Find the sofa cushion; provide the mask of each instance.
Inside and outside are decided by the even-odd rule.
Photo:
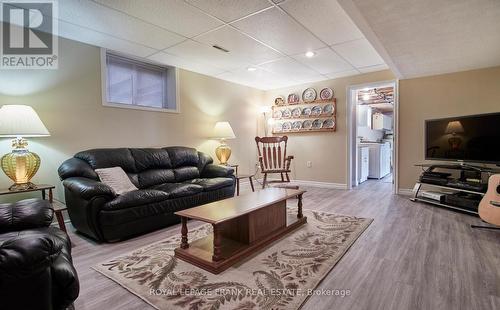
[[[138,174],[138,180],[141,188],[148,188],[157,185],[165,183],[175,182],[175,176],[173,170],[169,169],[151,169],[142,172]]]
[[[192,148],[176,146],[174,147],[170,147],[164,148],[168,153],[173,166],[175,168],[187,166],[193,166],[198,167],[199,161],[198,153],[196,149]]]
[[[120,209],[132,207],[163,201],[169,198],[170,196],[167,192],[158,190],[150,189],[142,189],[128,192],[123,194],[108,202],[102,207],[105,209]]]
[[[203,187],[199,185],[195,184],[183,183],[165,183],[152,187],[152,189],[162,191],[168,194],[170,198],[175,198],[188,196],[197,194],[203,191]]]
[[[204,178],[194,179],[186,182],[186,183],[195,184],[202,186],[204,191],[211,191],[219,189],[225,187],[232,186],[234,183],[234,179],[230,178],[227,178],[220,177],[216,178]]]
[[[137,190],[137,188],[131,181],[125,172],[121,167],[113,167],[111,168],[104,168],[95,170],[99,177],[102,183],[106,184],[113,189],[115,193],[119,195],[132,191]]]
[[[94,169],[116,167],[121,167],[124,171],[129,172],[136,172],[135,161],[129,149],[125,148],[114,148],[112,149],[95,149],[84,151],[77,153],[74,157],[85,161]]]
[[[135,160],[136,167],[138,172],[140,172],[151,169],[168,169],[172,168],[172,164],[168,153],[165,149],[157,148],[133,148],[135,149],[130,149],[131,153]]]
[[[183,167],[174,169],[175,181],[178,182],[182,182],[187,180],[199,178],[201,176],[197,167],[193,167],[187,166],[188,167]]]

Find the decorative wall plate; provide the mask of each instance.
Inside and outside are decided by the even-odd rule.
[[[276,98],[275,99],[275,105],[280,106],[280,105],[284,105],[285,104],[285,100],[283,96],[281,96]]]
[[[311,114],[311,108],[307,107],[306,107],[302,109],[302,116],[309,117]]]
[[[273,111],[273,118],[278,119],[282,118],[282,111],[278,109],[277,109]]]
[[[334,120],[332,119],[327,119],[323,121],[323,128],[334,128],[335,124]]]
[[[334,95],[334,91],[330,88],[323,88],[320,92],[320,99],[324,100],[328,100],[332,99]]]
[[[308,88],[305,90],[304,91],[302,95],[302,98],[304,102],[311,102],[315,100],[316,100],[317,96],[316,90],[313,88]]]
[[[312,121],[310,120],[305,120],[304,122],[303,120],[302,128],[307,129],[311,129],[312,125]]]
[[[302,122],[300,121],[296,121],[292,123],[292,128],[293,130],[297,130],[301,129],[302,125]]]
[[[282,129],[283,131],[287,131],[291,130],[291,124],[292,126],[291,122],[287,121],[288,122],[284,122],[282,125]]]
[[[282,117],[285,118],[290,118],[292,114],[292,113],[290,109],[286,109],[282,111]]]
[[[292,117],[295,118],[296,118],[300,117],[301,113],[301,109],[297,107],[298,108],[294,108],[291,113],[292,113]]]
[[[300,101],[300,99],[298,95],[296,94],[289,94],[288,97],[288,103],[291,104],[298,104]]]
[[[331,104],[328,104],[323,107],[322,114],[327,115],[332,115],[334,112],[334,105],[330,103]]]
[[[311,110],[311,116],[319,116],[321,114],[322,110],[323,109],[319,106],[313,106]]]
[[[280,122],[276,122],[274,125],[274,127],[273,131],[276,132],[281,132],[282,130],[282,123]]]
[[[322,127],[323,123],[321,120],[317,119],[315,119],[312,123],[312,128],[315,129],[320,129]]]

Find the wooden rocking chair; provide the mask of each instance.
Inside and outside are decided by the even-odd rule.
[[[282,136],[280,137],[256,137],[255,139],[257,146],[261,171],[264,175],[262,188],[265,188],[266,184],[271,183],[281,183],[290,182],[289,173],[291,172],[290,168],[291,160],[295,157],[291,156],[287,156],[287,144],[288,136]],[[282,180],[271,181],[267,181],[268,174],[280,174]]]

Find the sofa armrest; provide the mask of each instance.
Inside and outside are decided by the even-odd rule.
[[[201,176],[207,178],[225,177],[229,177],[233,175],[234,174],[234,170],[232,167],[219,165],[212,164],[208,164],[203,171]]]
[[[109,199],[116,197],[116,194],[112,188],[102,182],[82,177],[73,177],[67,179],[63,181],[63,185],[70,191],[76,194],[76,196],[80,197],[86,200],[89,200],[95,197],[100,196],[104,196],[109,197]]]
[[[48,201],[39,199],[25,199],[14,203],[8,203],[0,204],[0,233],[45,227],[47,227],[51,224],[53,217],[53,209]]]
[[[47,235],[40,234],[34,235],[17,236],[7,240],[3,240],[0,245],[0,275],[14,279],[18,279],[27,278],[42,271],[50,266],[52,262],[61,252],[61,244],[54,243],[51,237]]]

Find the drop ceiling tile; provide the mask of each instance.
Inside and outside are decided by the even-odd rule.
[[[388,66],[385,64],[382,64],[378,65],[370,66],[366,67],[362,67],[358,68],[359,71],[363,73],[373,72],[380,71],[388,69]]]
[[[280,5],[283,9],[322,40],[329,45],[357,39],[364,38],[364,36],[337,2],[333,0],[289,0]]]
[[[159,52],[152,55],[148,58],[156,62],[167,65],[173,66],[192,71],[208,75],[216,75],[224,72],[224,70],[211,65],[197,62],[163,52]]]
[[[259,88],[269,85],[268,87],[272,87],[278,83],[274,82],[280,79],[280,77],[274,74],[258,68],[254,71],[249,71],[246,69],[241,69],[230,72],[226,72],[218,75],[219,78],[231,81],[237,83],[245,85],[259,85]]]
[[[217,17],[226,22],[230,22],[248,15],[263,9],[272,6],[269,2],[265,0],[251,0],[253,1],[245,0],[185,0],[189,3],[212,15]]]
[[[383,59],[382,59],[371,45],[366,39],[360,39],[332,46],[333,49],[340,55],[357,68],[370,66],[382,64],[384,63]]]
[[[290,58],[285,58],[279,60],[259,65],[259,67],[271,72],[282,76],[287,78],[291,80],[300,80],[313,77],[318,76],[318,73],[294,60]]]
[[[227,71],[248,67],[250,63],[241,57],[218,50],[210,46],[191,40],[187,40],[184,42],[165,50],[167,53],[181,57],[198,62],[209,64]]]
[[[231,54],[237,55],[244,58],[249,62],[254,63],[254,64],[276,59],[281,57],[281,54],[250,38],[240,32],[229,26],[224,27],[200,36],[195,39],[210,46],[217,45],[229,50]]]
[[[142,44],[157,49],[162,49],[185,40],[183,37],[161,28],[139,20],[131,18],[128,15],[90,1],[65,0],[59,2],[59,19],[75,25],[81,26],[117,37]]]
[[[299,54],[292,57],[298,61],[312,68],[318,72],[322,74],[345,71],[355,69],[351,65],[330,49],[327,47],[314,51],[315,55],[311,58],[306,57],[305,54]]]
[[[331,79],[335,79],[343,77],[351,76],[361,74],[356,70],[350,70],[346,71],[340,72],[326,74],[327,77]]]
[[[272,47],[286,54],[291,55],[303,53],[309,50],[314,50],[325,46],[324,44],[291,18],[285,13],[276,8],[273,8],[234,23],[232,25]]]
[[[69,39],[105,48],[139,57],[145,57],[156,52],[154,49],[138,44],[124,40],[85,28],[73,25],[63,21],[59,21],[59,36]]]
[[[187,37],[191,37],[222,25],[220,21],[205,14],[199,10],[184,2],[179,0],[148,0],[144,1],[130,0],[94,0],[102,4],[110,7],[164,28]]]

